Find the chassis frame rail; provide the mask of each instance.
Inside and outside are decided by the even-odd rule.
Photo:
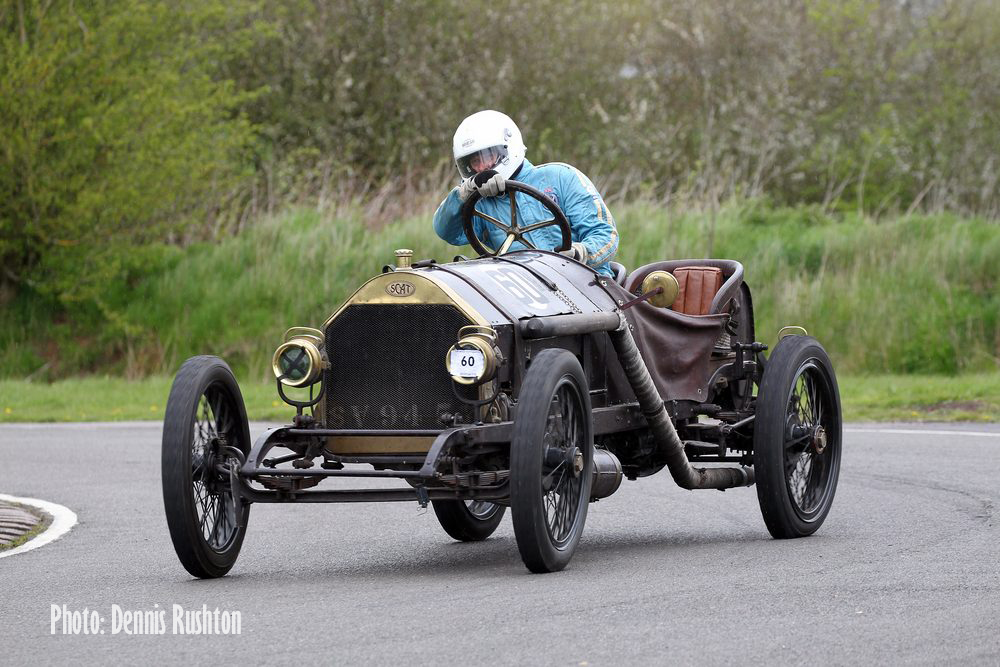
[[[417,501],[424,505],[427,500],[466,498],[480,500],[500,500],[507,497],[506,483],[494,489],[425,488],[424,483],[439,479],[443,473],[439,469],[456,446],[503,444],[510,442],[512,422],[495,424],[465,425],[441,431],[399,431],[383,432],[328,429],[306,429],[286,426],[269,429],[256,440],[248,457],[230,471],[232,488],[242,501],[269,503],[292,502],[366,502]],[[275,468],[264,465],[265,458],[270,450],[289,441],[355,434],[372,435],[436,435],[418,470],[297,469]],[[255,488],[249,484],[262,478],[306,478],[329,477],[406,479],[415,488],[319,490],[264,490]],[[352,463],[384,465],[387,458],[407,459],[406,463],[422,461],[419,457],[352,456],[342,457]]]

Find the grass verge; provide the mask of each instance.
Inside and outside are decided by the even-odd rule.
[[[1000,421],[1000,372],[951,376],[912,375],[846,376],[839,378],[845,421]],[[90,377],[62,380],[50,384],[20,380],[0,380],[0,422],[44,422],[162,420],[172,378],[157,376],[141,380],[131,381],[108,377]],[[241,387],[251,420],[287,421],[294,411],[281,402],[272,383],[254,383],[242,381]]]

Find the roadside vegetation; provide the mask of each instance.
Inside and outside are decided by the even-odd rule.
[[[824,214],[816,207],[780,208],[752,201],[723,205],[714,213],[641,202],[613,206],[622,239],[618,259],[630,269],[664,258],[721,256],[742,261],[753,293],[758,339],[773,345],[778,328],[798,324],[823,341],[842,374],[997,372],[1000,341],[1000,225],[981,219],[941,215],[875,220],[854,214]],[[467,248],[450,247],[432,233],[429,209],[372,232],[362,210],[357,206],[324,212],[302,209],[262,220],[244,233],[218,242],[164,248],[158,264],[128,288],[105,290],[104,300],[118,315],[113,326],[85,330],[78,321],[52,319],[51,312],[23,298],[7,306],[15,316],[1,333],[8,340],[0,358],[6,376],[45,380],[80,371],[111,372],[130,378],[172,373],[187,356],[215,352],[254,380],[268,377],[271,354],[288,326],[319,326],[351,293],[393,259],[394,248],[414,248],[417,257],[448,261]]]
[[[770,344],[782,324],[801,324],[823,341],[845,378],[908,376],[897,383],[915,394],[910,378],[939,377],[944,388],[953,376],[985,388],[1000,370],[1000,81],[1000,5],[972,0],[897,2],[893,0],[760,0],[749,13],[739,0],[681,0],[666,7],[656,0],[587,0],[582,7],[554,1],[475,7],[459,0],[401,3],[315,2],[308,0],[101,0],[82,4],[16,0],[0,7],[0,379],[0,409],[21,410],[21,398],[52,381],[59,388],[107,375],[140,382],[120,391],[145,398],[143,384],[161,382],[190,354],[211,352],[227,358],[250,384],[265,387],[270,355],[286,325],[318,323],[401,246],[444,261],[460,251],[433,237],[429,216],[455,178],[449,156],[452,131],[463,116],[482,108],[500,108],[517,118],[533,161],[568,160],[589,174],[607,196],[622,233],[619,260],[630,268],[664,257],[728,257],[743,261],[754,293],[759,338]],[[917,412],[937,399],[930,396],[897,407]],[[117,392],[111,380],[90,390]]]

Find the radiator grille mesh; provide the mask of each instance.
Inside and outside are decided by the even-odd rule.
[[[466,424],[474,420],[474,408],[458,401],[452,391],[452,382],[443,364],[449,347],[456,342],[459,328],[473,323],[453,306],[434,304],[354,304],[345,309],[325,331],[327,354],[332,367],[325,372],[327,428],[351,429],[440,429],[446,426],[439,420],[442,413],[459,413]],[[476,399],[477,389],[463,386],[458,390],[465,399]]]

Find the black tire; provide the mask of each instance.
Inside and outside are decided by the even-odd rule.
[[[435,513],[442,527],[449,536],[459,541],[481,541],[486,539],[495,532],[504,515],[506,508],[500,505],[485,501],[437,500],[431,502]]]
[[[224,576],[234,565],[242,545],[249,512],[249,502],[238,507],[232,493],[229,476],[221,469],[239,464],[238,458],[224,447],[232,447],[242,452],[244,461],[250,450],[250,433],[242,395],[231,370],[223,360],[210,356],[198,356],[187,360],[181,367],[172,385],[166,408],[162,445],[162,481],[164,505],[168,527],[177,556],[187,571],[195,577],[211,578]]]
[[[586,379],[577,357],[565,350],[547,349],[537,354],[528,369],[519,397],[511,444],[511,513],[517,545],[524,564],[534,573],[560,571],[569,563],[582,535],[587,513],[592,481],[593,453],[591,406]]]
[[[767,362],[757,398],[753,453],[758,497],[764,521],[771,535],[779,539],[808,536],[820,528],[831,508],[838,481],[842,446],[842,419],[838,385],[829,357],[818,341],[809,336],[791,336],[781,339]]]

